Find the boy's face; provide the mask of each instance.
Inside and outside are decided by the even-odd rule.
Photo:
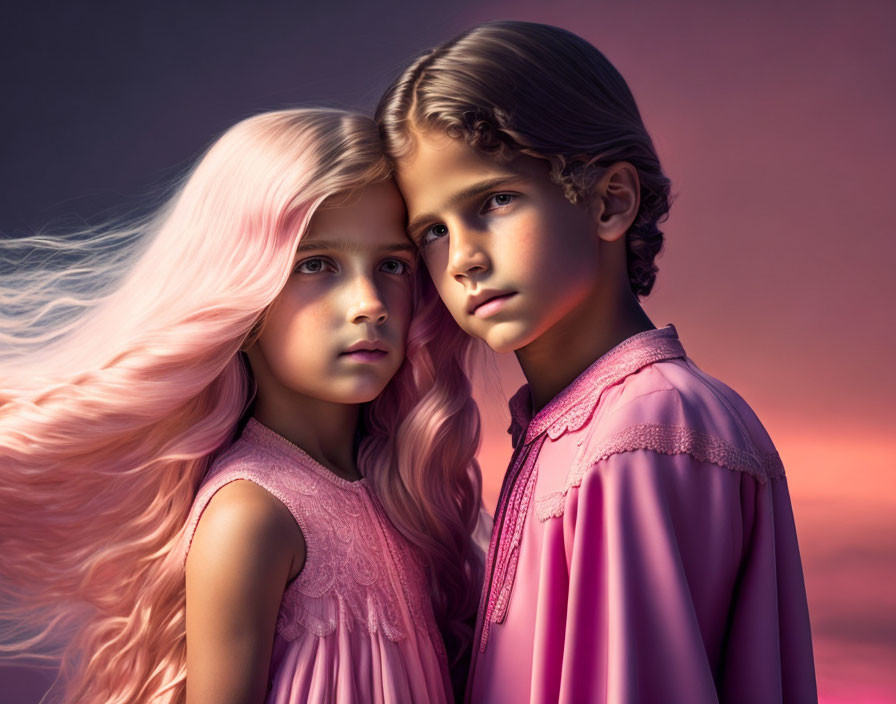
[[[416,146],[411,154],[399,162],[396,178],[408,208],[408,234],[417,245],[441,298],[461,328],[499,352],[518,351],[589,304],[598,283],[598,238],[594,215],[587,208],[570,204],[560,187],[550,180],[547,160],[521,155],[506,163],[479,152],[464,141],[436,132],[416,133]]]

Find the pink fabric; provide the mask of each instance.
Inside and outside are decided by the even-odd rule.
[[[451,698],[445,649],[434,620],[423,568],[407,543],[390,524],[365,479],[351,483],[335,475],[290,442],[252,418],[237,441],[213,464],[200,487],[192,509],[184,547],[184,561],[199,518],[216,491],[233,480],[244,479],[258,483],[288,507],[300,527],[306,543],[306,562],[299,576],[286,587],[281,604],[274,639],[267,703],[294,704],[301,702],[367,703],[444,702]]]
[[[817,702],[808,612],[795,528],[783,466],[766,431],[747,404],[732,389],[701,371],[685,354],[673,325],[631,336],[603,355],[533,418],[527,385],[510,400],[515,452],[499,500],[488,560],[467,699],[475,703],[571,702],[606,703]]]

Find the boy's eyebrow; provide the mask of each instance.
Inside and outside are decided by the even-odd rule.
[[[357,243],[345,240],[314,240],[309,242],[301,242],[297,249],[298,253],[307,251],[322,250],[331,250],[357,252],[363,249]],[[387,252],[405,252],[411,254],[417,254],[417,248],[410,242],[405,243],[397,243],[385,245],[378,247],[379,250]]]
[[[441,211],[447,210],[461,202],[482,194],[491,190],[515,181],[522,180],[519,175],[513,174],[511,175],[501,176],[477,183],[454,194],[442,205]],[[409,232],[413,232],[423,224],[428,221],[437,219],[436,215],[428,213],[417,216],[409,223],[407,228]]]

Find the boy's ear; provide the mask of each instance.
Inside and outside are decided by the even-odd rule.
[[[640,203],[640,185],[637,171],[634,166],[627,162],[617,162],[607,167],[593,188],[591,206],[598,236],[609,243],[623,237],[636,218]]]

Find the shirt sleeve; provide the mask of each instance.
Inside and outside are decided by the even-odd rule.
[[[807,601],[794,520],[786,478],[772,479],[762,485],[748,476],[742,482],[741,497],[744,543],[739,572],[729,611],[725,650],[719,685],[722,702],[777,701],[788,702],[817,702],[817,694]]]
[[[745,702],[817,702],[807,605],[794,524],[785,478],[763,479],[679,454],[669,455],[642,449],[614,454],[593,464],[585,473],[579,486],[569,489],[563,514],[551,530],[558,545],[562,540],[568,578],[565,619],[538,619],[536,642],[562,644],[559,652],[536,654],[535,689],[554,689],[555,698],[565,702],[604,701],[613,704],[644,702],[686,702],[693,704]]]

